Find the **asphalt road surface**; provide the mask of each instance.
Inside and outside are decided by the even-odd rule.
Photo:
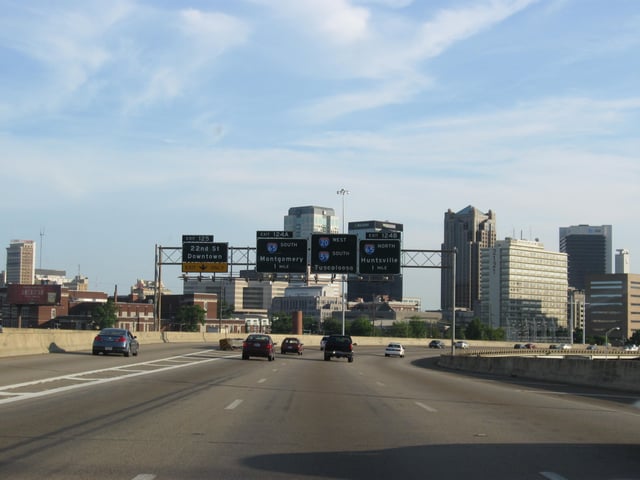
[[[139,357],[93,356],[86,352],[2,359],[0,374],[0,478],[65,480],[82,479],[134,480],[215,479],[477,479],[618,480],[640,479],[640,401],[632,394],[446,371],[434,365],[440,351],[408,346],[405,358],[384,358],[383,348],[357,347],[354,364],[343,359],[324,361],[318,346],[308,347],[303,356],[279,354],[273,363],[263,359],[240,360],[240,352],[223,352],[205,345],[142,345]]]

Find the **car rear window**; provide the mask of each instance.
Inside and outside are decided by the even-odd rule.
[[[248,338],[249,341],[268,341],[269,339],[270,338],[266,336],[254,335],[253,335]]]

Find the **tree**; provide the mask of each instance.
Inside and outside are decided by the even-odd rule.
[[[232,303],[231,305],[226,302],[222,299],[218,302],[218,318],[222,319],[226,319],[231,318],[231,317],[235,310],[235,307]]]
[[[369,318],[365,317],[360,317],[350,323],[349,330],[349,334],[355,336],[370,336],[372,328],[371,323]]]
[[[394,321],[387,331],[387,334],[392,337],[400,338],[404,338],[409,336],[409,323],[402,321]]]
[[[464,331],[464,335],[466,339],[481,340],[503,341],[506,337],[504,329],[498,328],[495,329],[483,323],[478,319],[473,319],[467,326]]]
[[[271,327],[271,332],[275,334],[287,334],[291,333],[292,329],[292,317],[290,314],[282,313],[277,314],[272,316]]]
[[[479,319],[473,319],[467,326],[465,330],[465,338],[475,340],[482,340],[486,339],[485,329],[485,325],[481,323]]]
[[[183,305],[177,310],[176,318],[180,326],[180,330],[183,331],[197,332],[199,329],[199,325],[205,325],[206,311],[199,305]]]
[[[96,307],[93,313],[93,318],[99,329],[107,328],[112,327],[116,324],[117,320],[118,307],[113,300],[108,300],[105,304],[101,304]]]
[[[325,335],[336,334],[340,334],[342,331],[342,324],[336,320],[332,318],[327,318],[323,323],[323,330]]]
[[[427,334],[427,326],[425,321],[417,318],[413,318],[409,320],[409,335],[413,338],[426,338]]]
[[[319,327],[318,322],[311,316],[307,316],[303,317],[303,329],[305,332],[318,333]]]

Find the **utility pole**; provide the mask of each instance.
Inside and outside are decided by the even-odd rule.
[[[345,333],[345,280],[345,276],[343,273],[341,284],[341,305],[342,309],[341,313],[342,327],[342,335],[346,334]],[[347,195],[351,192],[343,188],[342,188],[335,193],[342,196],[342,233],[345,234],[345,195]]]

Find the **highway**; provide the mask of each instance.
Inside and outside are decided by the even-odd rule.
[[[317,346],[307,346],[303,356],[279,355],[273,363],[262,359],[241,360],[239,351],[226,352],[200,344],[142,345],[139,357],[93,356],[87,352],[4,358],[0,372],[0,470],[2,478],[66,480],[79,479],[131,480],[220,479],[476,479],[619,480],[640,479],[640,401],[633,394],[449,371],[438,368],[435,361],[442,351],[408,346],[406,358],[385,358],[381,347],[357,347],[354,364],[343,359],[326,362]]]

